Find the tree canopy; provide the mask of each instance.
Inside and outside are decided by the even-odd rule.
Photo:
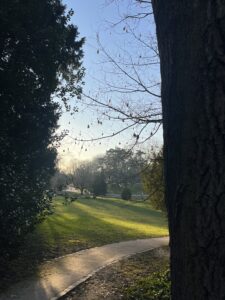
[[[110,185],[112,189],[119,190],[123,189],[124,187],[136,185],[140,190],[141,183],[141,179],[140,177],[141,171],[146,163],[146,159],[144,153],[141,151],[134,152],[128,149],[118,148],[113,149],[109,149],[103,157],[99,159],[99,163],[106,177],[106,182]]]
[[[69,110],[68,97],[81,94],[82,77],[85,72],[81,66],[83,39],[78,39],[78,29],[70,23],[72,12],[66,13],[66,7],[62,5],[61,0],[32,0],[20,1],[2,1],[0,8],[0,87],[1,103],[0,116],[1,120],[0,179],[1,198],[0,203],[0,240],[1,248],[11,248],[16,243],[21,240],[24,234],[33,228],[33,226],[48,209],[49,203],[43,193],[48,187],[50,178],[54,171],[56,156],[56,147],[61,137],[56,134],[57,122],[61,113],[61,106],[62,102]]]
[[[101,172],[100,174],[99,172],[94,174],[92,184],[92,191],[94,196],[99,196],[106,195],[107,191],[107,185],[104,174]]]

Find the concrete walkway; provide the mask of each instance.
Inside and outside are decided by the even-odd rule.
[[[0,294],[0,300],[8,300],[12,299],[19,300],[54,300],[62,296],[95,273],[95,272],[108,265],[121,259],[132,255],[150,250],[168,244],[168,237],[164,237],[160,238],[156,238],[135,240],[111,244],[100,247],[93,248],[81,251],[55,259],[42,265],[40,278],[26,280],[13,286],[4,294]]]

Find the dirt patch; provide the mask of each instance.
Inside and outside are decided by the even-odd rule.
[[[130,258],[123,260],[105,268],[98,272],[96,274],[73,290],[68,294],[61,299],[66,300],[100,300],[104,299],[111,300],[127,299],[126,292],[125,294],[126,289],[134,284],[140,279],[151,274],[151,273],[162,270],[169,262],[169,252],[168,247],[164,247],[156,249],[144,253],[135,255]]]

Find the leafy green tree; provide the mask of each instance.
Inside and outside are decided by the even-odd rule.
[[[106,153],[102,159],[98,159],[99,164],[104,172],[108,184],[115,190],[120,190],[128,186],[137,185],[141,183],[140,177],[140,173],[144,166],[146,162],[143,152],[139,151],[135,153],[129,150],[121,148],[117,148],[113,149],[109,149]]]
[[[144,191],[148,194],[148,198],[155,209],[160,209],[158,210],[166,211],[165,199],[164,194],[164,188],[163,167],[163,151],[162,149],[158,152],[153,152],[151,160],[147,167],[143,169],[142,174],[142,180]]]
[[[106,195],[107,191],[107,186],[104,174],[102,173],[98,173],[96,174],[95,174],[93,178],[92,187],[93,195],[95,196]]]
[[[61,100],[69,111],[68,96],[80,96],[82,79],[84,71],[81,65],[83,39],[78,39],[78,29],[70,23],[72,12],[66,13],[66,9],[59,0],[11,0],[0,2],[0,90],[1,102],[0,110],[1,128],[0,141],[1,145],[0,150],[0,249],[3,254],[8,253],[34,226],[45,214],[50,206],[50,202],[43,192],[49,187],[49,181],[54,172],[56,156],[56,147],[61,138],[56,134],[57,122],[61,113]]]

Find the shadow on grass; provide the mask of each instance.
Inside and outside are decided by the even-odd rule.
[[[0,274],[1,278],[0,283],[0,290],[3,290],[7,288],[12,284],[22,280],[32,275],[36,275],[38,272],[38,266],[43,256],[43,254],[47,249],[44,244],[42,237],[38,234],[29,234],[26,238],[23,244],[17,250],[17,258],[10,259],[6,259],[0,262]]]
[[[67,237],[73,238],[77,239],[78,243],[82,241],[86,243],[96,244],[99,240],[101,245],[110,241],[114,241],[114,237],[117,240],[128,239],[141,234],[139,230],[132,229],[128,232],[127,228],[122,225],[115,224],[111,224],[105,220],[100,217],[92,215],[88,205],[82,203],[81,207],[76,206],[76,213],[80,216],[75,218],[74,223],[71,219],[69,222],[63,219],[63,215],[60,222],[56,226],[53,219],[51,222],[47,222],[48,229],[51,236],[57,244],[64,241],[66,236]],[[59,238],[64,235],[64,239]],[[115,214],[113,218],[116,218]],[[88,208],[87,210],[84,208]],[[151,224],[154,226],[155,224]]]
[[[133,204],[126,203],[109,199],[91,199],[85,200],[83,199],[68,206],[63,206],[60,199],[56,204],[56,212],[45,220],[33,233],[28,235],[23,246],[18,250],[19,254],[19,258],[6,262],[0,266],[1,278],[0,289],[6,288],[12,283],[22,280],[27,277],[38,275],[40,264],[47,260],[84,249],[105,244],[127,240],[150,237],[150,234],[145,232],[141,233],[139,229],[135,228],[135,224],[151,225],[157,227],[161,225],[167,227],[162,220],[162,213],[154,211],[149,208],[140,207]],[[127,218],[124,218],[124,222],[128,221],[134,223],[133,227],[126,226],[121,223],[123,209],[129,212]],[[111,217],[120,222],[112,223]],[[147,222],[147,217],[151,218],[151,222]],[[156,236],[156,234],[151,235]]]
[[[88,203],[84,201],[79,202],[79,207],[84,209],[86,212],[90,211],[91,204],[93,207],[92,209],[95,214],[101,216],[105,216],[104,215],[108,217],[112,216],[114,218],[126,221],[130,221],[135,223],[150,225],[148,224],[159,226],[157,227],[167,228],[167,220],[166,215],[162,212],[153,210],[149,207],[140,207],[139,204],[135,205],[129,202],[122,203],[114,200],[96,199],[98,200],[94,200],[93,204]],[[127,211],[126,217],[124,217],[123,209]]]
[[[150,212],[152,216],[161,218],[163,213],[159,211],[154,210],[150,207],[147,207],[146,203],[139,202],[135,202],[117,199],[103,198],[99,198],[97,199],[89,200],[91,201],[95,201],[94,206],[99,208],[111,206],[112,207],[118,207],[119,209],[123,209],[130,210],[130,211],[144,215],[149,215]],[[144,205],[144,207],[141,206]]]

